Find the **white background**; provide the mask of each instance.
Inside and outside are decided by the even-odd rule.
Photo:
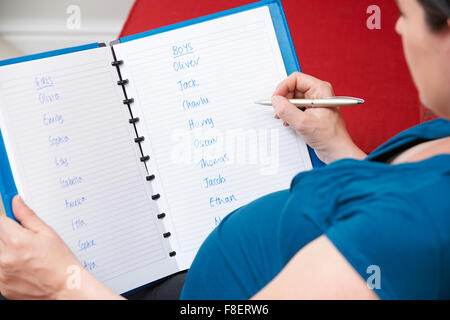
[[[9,0],[0,0],[0,59],[4,59],[34,53],[95,42],[103,42],[113,40],[117,38],[134,0]],[[78,5],[81,10],[81,28],[77,30],[67,29],[67,21],[70,15],[66,11],[70,5]]]

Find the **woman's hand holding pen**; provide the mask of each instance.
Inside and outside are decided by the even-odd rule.
[[[285,80],[278,85],[272,97],[272,102],[275,113],[275,118],[284,120],[284,126],[291,126],[304,140],[309,145],[313,148],[320,159],[327,164],[344,158],[350,158],[363,159],[367,155],[355,145],[350,136],[346,128],[344,120],[341,115],[339,108],[308,108],[304,111],[299,110],[297,107],[290,103],[288,99],[298,98],[315,99],[332,97],[334,94],[331,84],[303,73],[296,72],[291,75]]]

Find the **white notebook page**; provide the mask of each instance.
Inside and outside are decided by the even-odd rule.
[[[121,70],[123,77],[130,80],[127,90],[129,96],[135,98],[134,112],[144,120],[138,123],[138,131],[147,138],[143,145],[145,152],[151,156],[150,169],[158,176],[153,185],[163,196],[157,203],[162,211],[167,212],[180,264],[184,268],[189,267],[193,257],[204,239],[226,215],[235,209],[259,197],[288,187],[294,175],[301,171],[311,169],[311,163],[306,146],[290,128],[283,128],[281,120],[274,120],[273,108],[256,105],[255,101],[270,97],[279,82],[287,76],[268,7],[264,7],[113,46],[118,58],[125,60]]]
[[[0,68],[0,122],[18,191],[41,218],[55,229],[84,266],[109,287],[120,294],[176,271],[176,265],[168,256],[169,244],[162,236],[162,226],[156,219],[157,209],[150,198],[151,192],[145,179],[145,168],[141,162],[132,127],[128,122],[129,114],[126,106],[122,104],[123,94],[117,83],[117,71],[111,66],[112,56],[110,48],[104,47]]]

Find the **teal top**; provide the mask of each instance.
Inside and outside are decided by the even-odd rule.
[[[376,150],[363,161],[346,159],[335,162],[325,167],[298,174],[293,180],[290,189],[263,197],[231,213],[210,235],[200,249],[189,271],[182,294],[183,299],[248,299],[270,282],[298,251],[311,241],[322,235],[327,237],[361,276],[370,284],[381,299],[450,299],[450,155],[440,155],[420,162],[391,165],[384,163],[393,156],[419,143],[450,136],[450,121],[438,119],[412,128],[396,136]]]

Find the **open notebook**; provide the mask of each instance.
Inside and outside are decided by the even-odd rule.
[[[227,214],[258,197],[289,187],[293,175],[312,167],[307,147],[291,129],[283,127],[280,121],[273,118],[273,108],[256,105],[254,101],[270,97],[276,85],[298,67],[280,3],[276,1],[264,1],[203,18],[129,37],[113,43],[111,47],[94,45],[48,53],[39,56],[0,63],[0,125],[3,138],[1,160],[2,195],[8,214],[12,215],[10,205],[11,196],[17,191],[31,208],[47,223],[54,228],[87,269],[114,291],[123,293],[188,268],[202,242]]]

